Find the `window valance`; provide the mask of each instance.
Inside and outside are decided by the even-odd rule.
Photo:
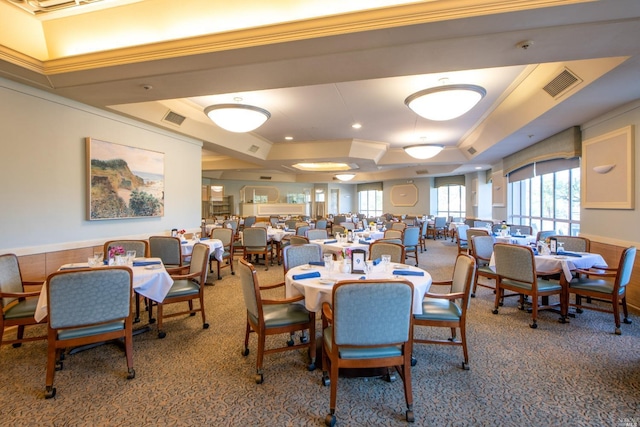
[[[382,191],[383,189],[383,183],[381,182],[371,182],[373,183],[369,183],[357,184],[356,188],[357,192],[364,191]]]
[[[450,176],[434,177],[434,185],[436,189],[443,186],[456,185],[465,186],[465,175],[458,175],[454,176]]]

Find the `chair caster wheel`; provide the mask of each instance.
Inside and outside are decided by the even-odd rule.
[[[529,325],[531,327],[529,328],[536,329],[537,327],[537,323],[535,322]]]
[[[14,348],[18,348],[22,346],[22,343],[13,343],[12,346]]]
[[[291,339],[287,341],[287,345],[290,347],[294,345],[294,341],[291,337]]]
[[[310,371],[314,371],[316,368],[315,363],[310,363],[307,368],[309,372]]]
[[[411,423],[415,422],[415,419],[414,414],[412,410],[407,410],[406,415],[406,421]]]
[[[330,384],[330,379],[328,375],[323,375],[322,380],[322,385],[325,386],[329,386]]]
[[[617,327],[615,329],[615,334],[617,335],[621,335],[621,329]]]
[[[256,374],[255,379],[256,384],[262,384],[264,380],[263,374]]]
[[[192,317],[196,315],[196,313],[190,313],[189,316]]]
[[[248,356],[249,352],[250,352],[248,348],[245,348],[241,353],[242,356]]]
[[[331,427],[335,426],[336,422],[336,417],[333,415],[330,414],[326,416],[325,421],[325,425]]]
[[[235,275],[235,272],[231,272],[232,275]]]
[[[468,363],[466,362],[462,362],[462,368],[463,370],[467,370],[467,372],[470,368]]]
[[[155,318],[151,318],[150,320],[149,318],[149,323],[152,324],[153,324],[157,321],[156,320]]]
[[[494,314],[498,314],[498,309],[495,309],[491,312]]]
[[[56,394],[56,388],[51,386],[47,386],[45,392],[45,398],[48,399],[53,398]]]
[[[163,331],[162,331],[158,333],[158,338],[161,339],[165,338],[166,337],[166,333]]]
[[[632,321],[630,319],[626,318],[624,318],[623,321],[623,323],[628,324],[632,324]]]
[[[581,314],[583,313],[583,309],[579,308],[576,308],[576,313]]]
[[[135,377],[135,370],[136,369],[132,368],[128,370],[127,380],[128,379],[134,379]]]
[[[473,298],[477,297],[476,296],[475,293],[472,293],[471,296]]]
[[[61,371],[63,368],[63,362],[59,361],[57,363],[56,361],[55,367],[55,371]]]
[[[385,381],[390,382],[394,382],[398,379],[397,378],[395,374],[388,373],[383,376],[383,377]]]
[[[559,320],[559,324],[560,323],[564,324],[569,323],[566,318],[567,317],[562,316]]]
[[[300,338],[300,343],[302,344],[306,344],[308,341],[308,337],[304,335],[303,334]]]
[[[209,324],[208,323],[204,323],[203,325],[203,329],[207,329],[209,328]]]
[[[415,357],[411,356],[411,360],[410,363],[412,367],[417,365],[417,359]]]

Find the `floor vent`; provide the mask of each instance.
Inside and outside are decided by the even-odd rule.
[[[183,123],[186,118],[186,117],[176,113],[172,111],[168,111],[167,113],[162,120],[166,122],[174,124],[179,126]]]
[[[565,68],[562,72],[558,75],[545,86],[543,88],[544,91],[554,98],[557,98],[569,89],[573,87],[582,82],[583,81],[569,70]]]

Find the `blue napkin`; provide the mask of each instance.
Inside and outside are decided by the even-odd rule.
[[[402,270],[394,270],[392,274],[395,275],[414,276],[424,276],[424,272],[422,271]]]
[[[181,241],[181,244],[186,244],[189,242],[187,241]]]
[[[371,243],[372,242],[365,240],[367,239],[359,239],[359,243],[362,244],[367,244],[367,245]]]
[[[328,240],[324,241],[324,244],[337,243],[337,240],[335,239],[333,240]]]
[[[366,280],[366,276],[362,276],[357,280]]]
[[[210,239],[207,237],[203,237],[205,238],[201,238],[198,240],[203,241]]]
[[[309,261],[308,263],[309,265],[320,266],[325,266],[325,265],[324,261]]]
[[[582,257],[582,255],[576,253],[563,251],[561,252],[557,252],[558,255],[574,257]]]
[[[538,250],[536,248],[532,248],[534,255],[539,255]]]
[[[353,230],[353,232],[362,232],[365,230],[361,229],[357,229]]]
[[[376,266],[382,261],[381,258],[376,258],[378,259],[373,260],[373,265]]]
[[[527,236],[521,235],[512,235],[512,237],[517,238],[524,238]]]
[[[139,260],[141,261],[135,261],[133,262],[133,266],[142,266],[157,265],[161,264],[161,261],[145,261]]]
[[[310,278],[317,278],[321,277],[321,274],[318,272],[311,272],[307,273],[294,275],[292,276],[293,280],[298,280]]]

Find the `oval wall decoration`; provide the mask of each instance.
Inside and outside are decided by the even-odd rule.
[[[395,185],[391,188],[390,195],[390,199],[393,206],[402,207],[408,207],[415,206],[418,201],[418,188],[413,184],[404,184],[400,185]]]

